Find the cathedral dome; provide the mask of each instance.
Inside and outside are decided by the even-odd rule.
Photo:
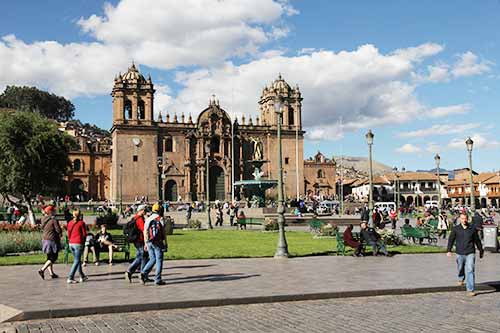
[[[272,88],[275,90],[285,90],[287,91],[291,89],[288,83],[282,78],[281,74],[279,74],[278,79],[275,80],[272,84]]]
[[[121,76],[121,80],[130,83],[143,83],[147,82],[143,75],[139,72],[134,63],[132,63],[132,65],[128,70],[128,71]]]

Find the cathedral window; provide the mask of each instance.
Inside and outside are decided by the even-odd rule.
[[[133,155],[133,162],[137,162],[138,160],[138,155]]]
[[[129,100],[125,100],[124,105],[124,119],[131,119],[132,117],[132,102]]]
[[[211,148],[210,146],[211,152],[215,153],[219,153],[220,151],[220,138],[218,136],[214,136],[211,141]]]
[[[144,120],[145,118],[145,104],[143,100],[139,100],[138,103],[138,119]]]
[[[321,169],[317,171],[317,178],[322,178],[324,177],[323,170],[321,170]]]
[[[284,161],[285,159],[285,164],[288,165],[289,163],[289,159],[290,158],[286,157],[285,157]]]
[[[295,125],[294,112],[293,108],[290,107],[288,110],[288,121],[290,126],[291,126]]]
[[[77,172],[80,171],[81,171],[81,160],[79,159],[75,159],[73,162],[73,170]]]
[[[172,137],[169,137],[165,138],[165,152],[173,152],[173,141]]]

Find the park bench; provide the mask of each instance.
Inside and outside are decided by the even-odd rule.
[[[341,254],[343,255],[341,256],[345,256],[345,244],[343,239],[343,235],[339,232],[337,230],[336,235],[336,244],[337,250],[336,254],[337,256]]]
[[[312,219],[309,223],[310,231],[316,233],[320,233],[321,228],[324,224],[326,222],[316,219]]]
[[[437,243],[437,238],[433,235],[429,229],[425,228],[416,228],[404,226],[401,227],[402,237],[407,239],[408,240],[412,239],[416,244],[416,240],[418,240],[420,244],[422,240],[427,240],[429,244],[436,243]]]
[[[113,244],[115,244],[118,248],[113,250],[113,253],[122,252],[126,253],[125,254],[125,260],[129,261],[130,257],[130,247],[129,243],[127,239],[124,235],[113,235]],[[64,253],[64,263],[68,265],[69,259],[69,255],[71,252],[68,241],[68,237],[66,236],[65,236],[63,245]],[[102,252],[105,253],[109,253],[106,251]],[[83,260],[85,258],[82,258],[82,262]],[[82,252],[83,254],[83,249]]]
[[[246,217],[245,218],[241,218],[237,219],[236,223],[236,227],[246,228],[247,225],[263,225],[265,220],[264,218]]]

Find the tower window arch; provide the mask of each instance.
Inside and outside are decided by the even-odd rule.
[[[145,118],[145,104],[143,100],[139,100],[138,103],[138,119],[144,120]]]
[[[131,119],[132,117],[132,102],[129,100],[125,100],[124,105],[124,119]]]
[[[73,162],[73,171],[77,172],[81,171],[82,167],[82,164],[80,159],[75,159]]]
[[[165,140],[165,152],[173,152],[173,141],[172,137],[166,137]]]
[[[290,126],[294,126],[295,124],[294,113],[294,109],[290,107],[288,109],[288,122]]]

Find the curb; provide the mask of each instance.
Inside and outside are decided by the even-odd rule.
[[[316,293],[249,297],[217,299],[180,301],[138,304],[104,306],[63,309],[54,309],[24,312],[6,321],[10,322],[80,316],[102,314],[136,312],[159,310],[180,309],[200,307],[211,307],[233,305],[243,305],[264,303],[287,302],[317,300],[346,298],[380,296],[405,295],[444,292],[453,292],[464,291],[464,287],[458,286],[443,286],[441,287],[407,288],[395,289],[366,290],[354,291],[347,291]],[[484,283],[476,285],[476,291],[485,291],[496,292],[500,291],[500,283],[497,282],[493,283]]]

